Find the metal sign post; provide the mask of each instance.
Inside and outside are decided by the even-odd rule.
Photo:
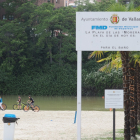
[[[109,90],[105,90],[105,108],[109,109],[107,108],[113,108],[113,140],[115,140],[115,108],[119,108],[117,109],[123,108],[123,90],[115,90],[117,89],[112,90],[108,89]]]
[[[81,79],[82,75],[82,71],[81,73],[82,69],[82,51],[77,51],[77,140],[81,140],[81,90],[82,92],[81,88],[82,90],[82,84],[81,86],[82,82],[82,77]]]
[[[113,108],[113,140],[115,140],[115,108]]]
[[[81,79],[82,57],[82,51],[140,51],[140,23],[139,12],[121,12],[115,11],[117,12],[76,12],[76,41],[77,61],[77,140],[81,140],[81,87],[82,89],[81,83],[82,77]],[[119,109],[124,104],[118,104]],[[115,111],[113,115],[114,117],[114,121],[115,119]],[[115,104],[114,107],[108,107],[111,108],[116,108]],[[106,103],[107,107],[110,105]],[[115,129],[115,125],[114,123],[114,127]]]

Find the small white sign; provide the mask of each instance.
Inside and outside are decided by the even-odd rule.
[[[124,102],[123,97],[123,90],[105,90],[105,108],[115,108],[119,109],[123,108],[123,100]]]
[[[140,51],[140,12],[76,12],[76,50],[79,51]]]

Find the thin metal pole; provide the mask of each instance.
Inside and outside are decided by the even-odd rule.
[[[82,51],[77,51],[77,140],[81,140],[81,98],[82,84],[82,77],[81,79],[82,75]]]
[[[74,124],[76,123],[77,111],[75,111],[75,113]]]
[[[113,108],[113,140],[115,140],[115,108]]]

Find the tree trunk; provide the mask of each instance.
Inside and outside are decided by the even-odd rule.
[[[135,81],[136,83],[135,78],[135,72],[134,63],[133,60],[130,64],[129,75],[130,75],[129,80],[130,97],[130,129],[131,137],[135,138],[136,132],[136,123],[135,125],[136,121],[136,115],[135,117],[136,113],[136,101],[137,103],[136,98],[137,100],[136,93]]]
[[[123,82],[124,98],[124,116],[125,114],[124,119],[124,140],[130,140],[130,113],[129,115],[130,111],[129,94],[129,52],[125,51],[121,51],[120,53],[121,53],[122,64],[123,72]]]
[[[135,110],[135,135],[137,132],[137,108],[138,104],[137,99],[137,70],[135,66],[135,69],[134,78],[135,84],[134,82],[135,86],[134,88],[135,88],[134,92],[134,96]]]
[[[140,72],[140,67],[138,63],[137,62],[136,70],[137,68],[137,73],[136,71],[137,77],[136,75],[137,81],[137,123],[140,124],[140,74],[139,70]]]

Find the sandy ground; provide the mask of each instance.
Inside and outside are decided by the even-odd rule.
[[[21,110],[20,111],[16,110],[7,110],[5,111],[0,111],[0,116],[2,119],[5,114],[15,114],[20,120],[18,121],[18,125],[15,126],[15,135],[14,140],[76,140],[77,138],[77,124],[73,124],[74,122],[75,111],[48,111],[32,112],[34,111],[25,112]],[[95,137],[99,137],[104,135],[105,133],[112,132],[113,126],[113,112],[111,111],[82,111],[81,135],[82,139],[82,140],[87,139],[88,139],[94,140]],[[124,127],[124,112],[122,112],[116,111],[116,129],[123,129]],[[4,125],[1,119],[0,124],[0,140],[4,139],[3,138]]]

